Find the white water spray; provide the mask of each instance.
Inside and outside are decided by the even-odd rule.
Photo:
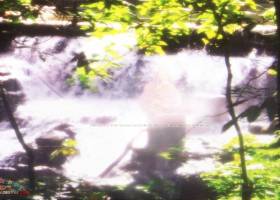
[[[111,184],[128,182],[132,180],[130,174],[124,172],[120,166],[128,162],[131,156],[131,151],[115,168],[107,179],[97,179],[101,172],[116,159],[124,150],[129,142],[136,137],[133,147],[144,148],[147,142],[147,128],[152,124],[164,124],[174,122],[181,122],[186,124],[187,132],[187,141],[186,146],[189,151],[206,151],[201,145],[207,136],[209,143],[218,148],[222,145],[225,135],[218,137],[221,127],[227,120],[227,115],[218,115],[226,111],[224,96],[226,80],[226,69],[222,57],[208,55],[203,51],[194,51],[186,50],[173,55],[142,57],[138,72],[136,68],[137,53],[130,52],[132,48],[125,48],[126,44],[135,46],[135,40],[128,35],[121,35],[117,37],[110,37],[104,40],[91,40],[82,38],[67,40],[60,38],[20,38],[16,40],[21,44],[28,45],[32,48],[21,48],[0,57],[0,65],[5,67],[22,85],[27,101],[19,106],[16,112],[17,118],[21,120],[21,129],[25,134],[26,141],[33,144],[36,138],[47,133],[51,129],[61,124],[69,124],[75,132],[79,151],[79,155],[66,162],[63,167],[63,173],[73,179],[83,179],[96,182]],[[77,64],[71,61],[74,54],[84,51],[89,58],[91,54],[104,54],[104,47],[112,42],[117,42],[116,48],[120,54],[125,55],[124,59],[121,63],[123,67],[117,72],[110,89],[99,85],[100,95],[85,94],[78,96],[72,91],[62,89],[65,84],[65,75]],[[234,75],[234,86],[243,82],[253,69],[261,74],[271,63],[273,58],[266,56],[251,56],[232,58],[232,67]],[[2,122],[0,126],[2,131],[1,135],[0,156],[1,160],[9,156],[15,151],[22,151],[10,129]],[[136,86],[140,88],[134,98],[128,98],[129,94]],[[191,163],[184,169],[188,169],[195,164]],[[12,147],[5,151],[7,145]]]

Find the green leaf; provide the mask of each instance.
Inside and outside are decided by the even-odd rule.
[[[262,17],[267,20],[276,21],[276,19],[275,8],[274,7],[267,9],[264,13],[263,11]]]
[[[77,143],[74,139],[67,139],[63,142],[63,146],[66,147],[76,147]]]
[[[161,157],[165,159],[166,160],[172,160],[172,156],[170,152],[162,152],[158,155]]]
[[[277,76],[277,71],[274,69],[269,69],[267,72],[268,75],[273,76]]]
[[[57,150],[53,151],[50,155],[50,159],[52,160],[56,158],[58,155],[59,157],[60,151],[61,150]]]

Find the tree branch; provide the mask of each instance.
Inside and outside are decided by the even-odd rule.
[[[19,23],[21,24],[13,23],[7,23],[3,22],[1,23],[0,24],[0,32],[10,34],[14,36],[20,36],[24,35],[29,36],[66,36],[70,37],[81,36],[85,35],[84,31],[80,30],[79,26],[65,25],[57,25],[37,24],[25,24]]]
[[[35,188],[35,180],[34,161],[34,157],[32,149],[26,144],[23,137],[21,132],[20,131],[16,121],[14,117],[7,98],[5,92],[4,88],[1,82],[0,83],[0,95],[4,105],[8,119],[11,125],[15,132],[17,138],[19,142],[25,151],[27,156],[28,162],[28,167],[29,185],[31,190],[34,190]]]
[[[274,0],[274,4],[276,13],[277,33],[277,90],[278,88],[277,97],[277,108],[278,120],[277,129],[280,129],[280,91],[279,93],[280,89],[280,1],[278,0]]]
[[[235,113],[234,104],[232,100],[232,78],[233,78],[230,61],[229,51],[227,48],[227,42],[226,39],[224,44],[226,49],[224,57],[227,70],[227,77],[226,94],[226,98],[228,107],[228,111],[233,121],[234,125],[234,126],[237,132],[239,141],[239,150],[241,169],[241,174],[243,182],[242,185],[242,200],[250,200],[251,198],[251,188],[248,177],[247,173],[246,164],[245,154],[244,141],[241,129],[238,123],[238,118]]]

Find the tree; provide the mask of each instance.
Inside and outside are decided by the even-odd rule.
[[[33,190],[35,189],[35,179],[34,160],[34,156],[32,148],[27,145],[17,124],[16,120],[13,115],[13,113],[10,107],[10,105],[6,96],[4,87],[3,86],[1,82],[0,83],[0,96],[4,106],[7,116],[8,119],[14,131],[19,142],[25,151],[27,157],[29,184],[30,189]]]
[[[277,103],[278,109],[277,108],[278,117],[278,127],[276,128],[280,129],[280,91],[279,93],[280,89],[280,1],[278,0],[274,0],[274,4],[276,13],[276,17],[277,31],[277,86],[278,90],[277,95],[277,99],[278,105]]]
[[[230,48],[228,44],[228,36],[236,31],[241,25],[241,21],[248,21],[248,20],[242,11],[242,6],[239,1],[220,0],[214,1],[200,1],[201,5],[197,5],[199,9],[203,11],[201,15],[206,22],[204,26],[202,26],[202,31],[206,31],[206,42],[210,42],[214,45],[223,45],[225,63],[227,70],[226,100],[227,101],[228,111],[233,121],[234,126],[238,135],[239,141],[239,150],[241,170],[241,176],[243,181],[241,189],[241,194],[242,200],[247,200],[251,199],[251,195],[252,191],[247,173],[245,156],[245,152],[244,141],[241,129],[238,123],[238,121],[234,107],[234,104],[232,98],[232,80],[233,76],[231,68],[230,57]],[[255,9],[255,4],[251,1],[247,1],[245,5],[252,9]],[[208,30],[210,28],[212,28],[212,32]],[[222,42],[217,42],[220,40]]]

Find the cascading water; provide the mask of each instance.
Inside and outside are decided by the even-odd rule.
[[[131,181],[131,176],[120,167],[129,162],[131,155],[130,151],[109,174],[107,179],[98,177],[105,169],[121,155],[129,143],[133,141],[132,148],[144,148],[149,137],[147,131],[150,126],[159,126],[163,124],[180,121],[186,125],[187,138],[185,146],[189,152],[204,153],[215,151],[225,143],[227,137],[234,135],[233,131],[220,135],[221,127],[228,119],[225,102],[226,69],[223,58],[218,56],[208,56],[205,51],[186,50],[173,55],[155,56],[141,56],[132,51],[135,41],[130,35],[125,34],[99,40],[82,38],[70,39],[55,37],[47,38],[16,38],[14,51],[1,55],[0,60],[1,70],[8,72],[21,83],[26,100],[18,106],[15,114],[18,120],[26,141],[36,147],[36,139],[49,134],[58,135],[70,129],[75,135],[79,154],[65,162],[62,167],[62,173],[74,180],[83,179],[97,183],[115,184]],[[81,52],[85,53],[88,58],[93,54],[101,55],[105,53],[105,48],[113,42],[119,54],[124,55],[123,60],[119,63],[122,67],[115,70],[111,80],[105,84],[102,80],[97,81],[98,94],[83,92],[77,86],[72,88],[66,87],[65,79],[77,64],[72,58]],[[245,57],[235,57],[231,59],[234,76],[234,85],[246,83],[246,77],[250,77],[253,71],[260,73],[266,70],[274,60],[268,56],[258,56],[253,53]],[[1,122],[0,157],[2,167],[14,167],[7,161],[8,157],[19,151],[23,151],[7,122]],[[189,161],[177,171],[181,173],[193,173],[205,170],[210,170],[213,164],[211,159],[200,162]],[[260,85],[268,84],[264,78],[253,84]],[[69,129],[60,131],[63,126]],[[204,146],[205,142],[209,146],[208,149]]]

